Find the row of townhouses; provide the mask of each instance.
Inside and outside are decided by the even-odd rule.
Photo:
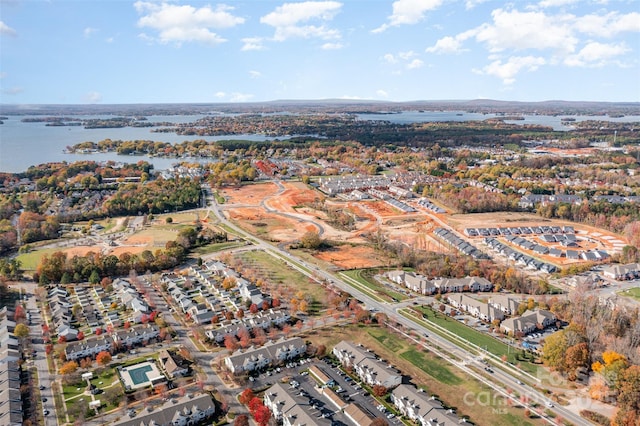
[[[394,405],[402,415],[407,417],[421,426],[453,426],[465,422],[464,419],[459,419],[453,410],[444,408],[440,401],[412,385],[405,384],[401,384],[391,392],[391,400]]]
[[[636,279],[640,278],[640,263],[630,263],[632,264],[618,265],[613,265],[607,266],[603,268],[603,274],[605,277],[617,280],[629,280]]]
[[[162,405],[158,407],[153,407],[149,406],[133,416],[112,423],[113,426],[189,426],[203,423],[206,420],[211,418],[215,413],[215,403],[212,397],[208,394],[202,394],[198,395],[186,395],[177,399],[171,399],[167,401]]]
[[[455,249],[466,255],[473,257],[475,259],[486,259],[489,257],[481,251],[476,247],[463,239],[457,235],[454,231],[448,230],[444,228],[438,228],[434,231],[434,235],[443,240],[446,244]]]
[[[259,348],[252,347],[238,350],[225,358],[224,362],[227,369],[234,374],[239,374],[267,368],[272,366],[281,364],[298,357],[306,353],[307,347],[306,343],[299,337],[295,337],[287,339],[282,338],[276,341],[270,342]]]
[[[67,360],[75,360],[88,357],[93,357],[103,351],[111,352],[117,347],[125,349],[145,345],[159,337],[160,333],[159,327],[156,324],[150,323],[130,327],[127,329],[117,330],[108,335],[93,336],[80,341],[69,343],[65,349],[65,353]]]
[[[22,357],[22,348],[20,343],[14,334],[16,323],[10,319],[14,318],[14,311],[9,311],[5,305],[0,311],[0,425],[17,426],[23,424],[23,407],[20,388],[22,383],[20,361]]]
[[[401,270],[388,271],[386,275],[390,280],[397,284],[402,285],[415,292],[425,295],[440,293],[444,293],[468,291],[476,292],[481,291],[491,291],[493,284],[487,280],[481,277],[451,278],[444,278],[431,281],[422,275]]]
[[[47,293],[47,299],[51,317],[51,323],[58,337],[62,337],[67,341],[73,341],[77,339],[78,334],[78,330],[72,326],[72,322],[74,321],[71,308],[72,308],[72,304],[69,300],[69,295],[65,288],[58,287],[54,287]]]
[[[383,386],[389,390],[399,385],[402,381],[402,376],[399,371],[389,365],[376,357],[376,355],[363,347],[347,341],[342,341],[333,348],[332,353],[342,364],[346,368],[352,368],[359,378],[370,386],[379,385]]]
[[[271,327],[276,326],[280,327],[287,323],[292,318],[286,311],[270,309],[268,310],[259,312],[251,316],[247,316],[240,320],[233,320],[229,324],[221,323],[220,327],[207,330],[205,334],[211,341],[220,344],[224,341],[227,336],[237,337],[243,329],[251,332],[259,328],[263,330],[267,330]]]

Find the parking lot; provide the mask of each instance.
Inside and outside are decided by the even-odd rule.
[[[325,395],[317,381],[309,373],[308,368],[313,365],[320,369],[330,380],[327,384],[346,404],[354,403],[373,417],[383,417],[391,424],[401,424],[401,422],[362,387],[360,383],[347,375],[342,369],[326,360],[304,359],[299,361],[291,362],[283,366],[250,377],[248,385],[255,390],[264,389],[278,382],[287,382],[291,389],[291,394],[307,400],[310,408],[309,414],[318,418],[325,418],[330,421],[333,426],[349,425],[353,424],[329,396]]]

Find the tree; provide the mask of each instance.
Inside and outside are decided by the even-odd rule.
[[[633,365],[622,372],[618,382],[619,393],[617,401],[618,405],[618,410],[614,419],[613,424],[617,426],[630,425],[636,425],[640,423],[640,366]]]
[[[574,381],[576,377],[575,373],[578,368],[585,367],[588,365],[589,357],[589,353],[588,344],[584,342],[572,346],[567,349],[565,356],[565,362],[566,368],[569,373],[569,378]]]
[[[96,359],[97,363],[104,366],[110,363],[112,359],[111,354],[107,351],[102,351],[97,354]]]
[[[263,405],[261,405],[254,411],[253,415],[255,420],[258,424],[260,426],[264,426],[268,425],[271,415],[269,408]]]
[[[92,284],[98,284],[100,281],[100,276],[97,270],[94,269],[91,274],[89,278],[89,282]]]
[[[255,396],[251,388],[246,388],[240,395],[238,399],[241,404],[246,405],[252,400]]]
[[[301,247],[312,250],[317,250],[322,246],[323,242],[318,232],[316,231],[308,231],[302,236],[301,241]]]
[[[565,354],[567,350],[567,340],[564,332],[557,332],[546,338],[542,349],[543,351],[542,359],[548,366],[560,372],[566,371]]]
[[[373,391],[373,393],[376,397],[381,398],[388,393],[388,389],[384,386],[380,385],[374,385],[372,389]]]
[[[257,409],[261,406],[263,406],[263,401],[259,398],[254,396],[249,402],[248,405],[249,410],[254,417],[255,419],[255,413]]]
[[[30,331],[28,326],[22,323],[20,323],[15,326],[14,333],[15,336],[21,339],[27,338],[29,335]]]
[[[78,368],[79,366],[77,362],[75,361],[68,361],[61,366],[59,370],[60,374],[65,375],[71,374],[75,372]]]
[[[243,414],[236,417],[233,424],[235,426],[249,426],[249,419],[247,415]]]

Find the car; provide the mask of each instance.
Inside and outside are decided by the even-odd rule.
[[[48,416],[49,414],[49,410],[46,409],[44,410],[43,411],[44,416]]]
[[[45,388],[45,386],[44,385],[40,385],[39,388],[39,390],[44,390]]]
[[[554,406],[554,404],[552,402],[548,401],[547,401],[545,405],[549,408],[553,408]]]
[[[519,385],[523,385],[523,382],[519,381],[521,380],[516,380],[516,383]]]
[[[387,415],[387,416],[388,419],[392,419],[396,416],[392,413],[391,413]]]

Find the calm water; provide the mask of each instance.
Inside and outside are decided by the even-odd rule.
[[[208,141],[235,139],[261,141],[277,139],[258,134],[242,135],[190,137],[168,133],[152,133],[150,128],[134,128],[130,127],[102,129],[85,129],[81,126],[60,127],[54,126],[47,126],[43,123],[22,123],[23,116],[10,116],[0,127],[0,172],[23,172],[30,166],[44,163],[65,161],[70,162],[82,160],[133,162],[145,160],[153,164],[156,169],[163,170],[179,160],[168,158],[150,158],[146,156],[122,156],[115,153],[93,154],[64,154],[64,150],[68,146],[87,141],[97,142],[109,138],[113,140],[149,140],[172,143],[178,143],[188,140],[202,139]],[[492,114],[469,113],[452,111],[442,112],[424,111],[426,112],[409,111],[396,114],[358,114],[358,120],[384,120],[396,123],[430,122],[437,121],[476,121],[496,117]],[[508,121],[517,124],[536,124],[549,126],[557,130],[571,130],[570,126],[562,125],[560,116],[526,115],[524,120]],[[181,123],[192,122],[204,116],[147,116],[150,122],[166,122]],[[593,120],[602,120],[616,122],[640,121],[640,116],[627,116],[619,118],[611,118],[607,116],[574,116],[576,121]],[[81,116],[78,118],[102,118],[98,116]]]

